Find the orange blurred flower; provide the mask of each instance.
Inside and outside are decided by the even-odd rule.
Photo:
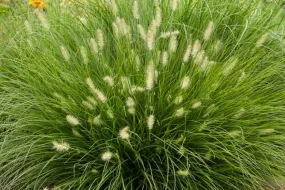
[[[46,3],[45,3],[41,0],[29,0],[29,5],[33,7],[34,8],[46,8],[47,7]]]

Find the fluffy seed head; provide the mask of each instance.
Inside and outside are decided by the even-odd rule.
[[[201,61],[200,65],[201,69],[205,71],[209,69],[213,62],[208,60],[210,59],[206,56],[203,57],[205,58]]]
[[[155,116],[154,115],[150,115],[147,120],[147,126],[149,130],[152,130],[154,126],[155,120]]]
[[[97,102],[93,97],[89,96],[87,97],[87,101],[88,101],[95,106],[99,105],[98,104]]]
[[[172,53],[176,52],[178,44],[177,37],[177,35],[173,35],[170,37],[169,46],[169,52]]]
[[[214,49],[217,54],[222,48],[223,43],[222,42],[221,40],[217,40],[217,41],[214,46]]]
[[[181,96],[177,96],[174,101],[175,104],[181,104],[183,100],[183,97]]]
[[[103,122],[101,119],[101,115],[96,116],[93,120],[93,124],[96,126],[100,126],[104,123]]]
[[[133,9],[133,14],[134,18],[138,20],[139,19],[140,19],[139,9],[139,5],[137,0],[135,2],[134,0]]]
[[[145,90],[145,88],[144,87],[136,86],[131,86],[130,92],[132,93],[130,94],[133,94],[137,92],[144,92]]]
[[[110,161],[113,156],[113,153],[109,151],[104,152],[101,156],[101,159],[104,161]]]
[[[204,33],[204,40],[207,41],[209,40],[212,34],[214,29],[214,25],[213,21],[210,21]]]
[[[70,125],[75,126],[79,125],[80,124],[79,120],[75,117],[71,115],[67,115],[66,118],[67,121]]]
[[[183,117],[185,113],[185,112],[184,108],[180,108],[176,110],[175,115],[177,117]]]
[[[178,4],[178,0],[171,0],[171,8],[174,12],[177,8]]]
[[[155,45],[155,39],[157,31],[157,25],[156,20],[153,20],[150,25],[149,28],[149,29],[146,35],[146,42],[148,50],[152,51],[153,49],[154,51]]]
[[[118,18],[117,16],[116,21],[119,31],[119,35],[126,36],[130,35],[130,28],[128,24],[126,22],[124,18]]]
[[[192,49],[192,44],[190,43],[187,47],[184,54],[183,58],[183,62],[185,62],[185,63],[189,61]]]
[[[197,40],[199,39],[195,40],[192,51],[192,56],[196,56],[198,52],[199,52],[201,48],[201,44],[199,40]]]
[[[129,114],[134,115],[135,115],[136,110],[135,107],[129,107],[128,110]]]
[[[103,50],[105,42],[104,43],[104,38],[103,31],[100,29],[99,28],[96,32],[97,39],[99,48],[101,50]]]
[[[146,40],[146,36],[147,36],[144,28],[142,28],[144,27],[139,24],[138,25],[138,29],[140,36],[143,40]]]
[[[168,52],[166,51],[165,50],[162,54],[161,61],[163,66],[166,66],[168,62]]]
[[[268,38],[268,33],[266,33],[262,35],[256,43],[256,47],[258,48],[262,47],[264,43]]]
[[[205,57],[205,52],[206,51],[202,50],[200,51],[196,54],[195,61],[198,65],[199,63],[199,66],[201,66]]]
[[[101,102],[105,103],[107,100],[106,96],[100,91],[98,90],[96,90],[96,93],[98,98]]]
[[[129,140],[130,136],[129,131],[130,133],[130,128],[127,126],[123,128],[119,131],[119,137],[123,140]]]
[[[152,90],[154,86],[155,75],[155,71],[153,62],[152,60],[148,66],[147,65],[146,74],[146,89],[148,90]]]
[[[160,7],[158,5],[156,8],[155,23],[157,28],[159,28],[162,22],[162,11]]]
[[[36,11],[35,9],[35,13],[39,20],[40,20],[42,27],[48,30],[49,30],[50,26],[47,20],[44,12],[39,10],[38,8]]]
[[[202,104],[201,101],[197,101],[199,102],[194,103],[192,106],[193,109],[197,109],[197,108],[201,107]]]
[[[109,76],[106,76],[102,79],[111,87],[115,86],[114,85],[114,79],[113,78]]]
[[[53,145],[53,149],[54,149],[59,152],[65,152],[69,150],[70,149],[70,145],[69,144],[65,142],[59,143],[57,141],[53,141],[52,143]]]
[[[89,61],[86,48],[82,46],[81,45],[80,50],[81,56],[85,65],[87,65]]]
[[[176,31],[170,31],[161,33],[160,38],[168,38],[174,35],[178,35],[180,33],[177,29]]]
[[[132,97],[128,97],[127,102],[126,100],[126,105],[129,107],[135,107],[136,104],[135,103],[134,99]]]
[[[177,173],[178,175],[183,176],[185,177],[190,175],[189,171],[187,170],[178,170]]]
[[[91,38],[89,43],[89,47],[91,51],[92,51],[94,55],[98,54],[98,45],[95,40],[94,38]]]
[[[115,19],[116,20],[112,23],[115,23],[118,29],[118,33],[122,33],[122,29],[121,24],[122,26],[122,22],[123,18],[122,20],[121,18],[117,16]]]
[[[155,7],[159,6],[160,4],[159,0],[154,0],[154,3]]]
[[[70,56],[68,51],[65,46],[61,45],[63,46],[60,46],[60,48],[62,55],[65,60],[65,61],[69,61],[70,60]]]
[[[82,101],[82,104],[86,107],[91,110],[94,110],[94,108],[92,104],[90,102],[86,101]]]
[[[187,89],[190,85],[190,77],[189,76],[185,76],[182,80],[181,84],[181,88],[183,89]]]
[[[111,0],[110,2],[110,6],[112,11],[114,15],[117,15],[118,11],[118,7],[115,0]]]
[[[95,87],[95,86],[92,80],[90,79],[92,78],[87,78],[86,81],[86,83],[89,87],[92,93],[94,93],[100,101],[104,103],[105,101],[106,103],[107,99],[105,95],[99,90],[96,88]]]

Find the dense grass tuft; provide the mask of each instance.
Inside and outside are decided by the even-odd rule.
[[[192,190],[229,189],[271,189],[276,180],[284,180],[285,161],[285,80],[284,11],[279,2],[216,0],[191,1],[157,0],[119,1],[112,0],[67,4],[60,7],[58,2],[49,2],[45,10],[19,5],[3,19],[1,34],[6,34],[7,38],[1,39],[0,58],[0,189],[8,190],[53,188],[58,189],[99,189],[153,189],[188,189]],[[15,14],[16,9],[21,13],[21,18]]]

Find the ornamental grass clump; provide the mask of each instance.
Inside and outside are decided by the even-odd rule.
[[[11,31],[16,27],[6,22],[5,32],[10,33],[12,37],[1,42],[0,97],[1,103],[0,120],[0,188],[13,190],[24,189],[111,189],[150,189],[154,190],[169,189],[209,190],[213,189],[273,189],[273,185],[285,180],[285,61],[283,9],[275,2],[240,1],[224,0],[189,1],[175,0],[163,1],[155,0],[119,1],[89,1],[71,5],[77,9],[60,8],[58,4],[50,4],[46,10],[32,10],[27,7],[27,13],[17,31]]]

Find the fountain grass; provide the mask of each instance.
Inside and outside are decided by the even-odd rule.
[[[0,189],[32,189],[118,189],[190,189],[194,190],[235,189],[273,189],[272,183],[284,180],[285,162],[285,82],[284,10],[279,2],[217,0],[185,1],[120,1],[111,0],[59,5],[58,1],[49,3],[46,9],[34,9],[25,4],[16,6],[3,23],[4,28],[1,34],[7,34],[7,38],[1,41],[0,66]]]

